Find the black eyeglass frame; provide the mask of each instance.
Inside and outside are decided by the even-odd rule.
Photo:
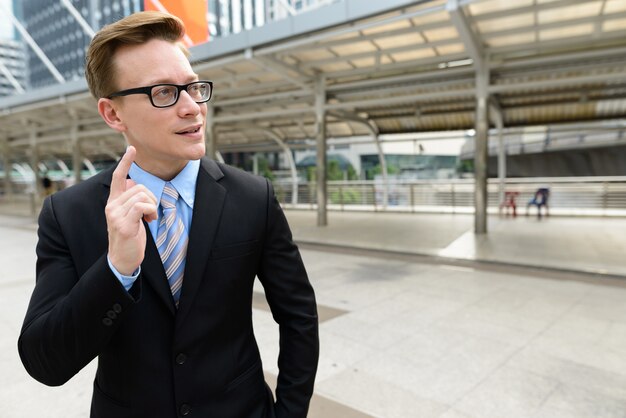
[[[206,103],[211,99],[213,91],[213,82],[206,80],[198,80],[182,85],[167,83],[161,83],[149,86],[128,89],[112,93],[105,98],[110,99],[112,98],[136,94],[145,94],[148,96],[153,107],[158,108],[166,108],[175,105],[179,100],[181,91],[185,91],[189,94],[187,90],[189,87],[195,84],[200,83],[208,84],[210,87],[209,97],[205,100],[195,102],[198,103]],[[165,106],[159,106],[154,103],[152,95],[151,96],[152,89],[161,86],[171,86],[177,88],[177,94],[173,103]]]

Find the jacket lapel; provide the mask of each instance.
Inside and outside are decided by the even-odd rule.
[[[143,221],[146,232],[147,239],[144,259],[141,265],[141,278],[147,282],[154,290],[158,296],[165,304],[173,316],[176,312],[174,302],[160,257],[147,223]],[[103,195],[103,203],[103,209],[106,205],[110,191],[110,186],[112,174],[117,165],[117,163],[104,177],[103,183],[108,190]]]
[[[192,305],[204,276],[204,271],[219,223],[226,195],[226,189],[217,182],[224,176],[215,162],[205,157],[201,161],[196,187],[195,198],[186,260],[186,264],[180,302],[176,320],[177,324],[182,324]]]
[[[157,248],[147,223],[143,221],[147,235],[145,256],[141,266],[142,271],[141,275],[150,285],[154,289],[158,296],[165,304],[172,315],[176,313],[175,303],[170,289],[164,268]]]

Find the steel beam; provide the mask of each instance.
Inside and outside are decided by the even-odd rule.
[[[378,32],[367,35],[364,34],[357,37],[345,38],[312,45],[302,46],[298,48],[298,52],[323,48],[330,48],[348,45],[356,40],[359,42],[370,41],[375,41],[383,37],[396,37],[413,34],[429,30],[448,27],[449,22],[444,20],[444,21],[433,22],[422,24],[418,27],[412,26],[383,32],[385,33]]]
[[[454,25],[457,30],[469,56],[474,62],[475,66],[480,67],[484,66],[483,62],[485,54],[483,46],[476,37],[462,9],[459,5],[459,0],[448,0],[446,6],[447,10]]]
[[[339,93],[344,90],[349,91],[353,89],[375,87],[381,86],[387,84],[410,83],[422,82],[429,79],[440,80],[445,77],[455,77],[467,75],[473,81],[473,77],[475,73],[471,68],[450,68],[431,71],[426,71],[410,74],[396,76],[372,78],[358,81],[335,84],[327,87],[327,92],[335,92]]]
[[[537,80],[526,82],[520,82],[508,84],[488,85],[488,92],[491,94],[496,93],[516,91],[520,90],[525,91],[535,88],[540,88],[559,87],[571,85],[578,86],[590,83],[599,82],[622,82],[626,81],[626,69],[625,71],[578,76],[574,76],[561,79],[554,78],[554,79]]]
[[[92,39],[95,35],[95,31],[93,29],[86,21],[80,13],[73,5],[69,0],[60,0],[61,4],[66,8],[78,23],[86,34]]]
[[[302,65],[303,68],[310,69],[318,68],[321,66],[329,64],[335,64],[338,62],[347,62],[367,58],[379,58],[385,55],[391,56],[393,54],[408,52],[412,52],[420,50],[431,50],[439,46],[454,44],[458,44],[460,39],[453,38],[438,41],[419,43],[419,46],[413,45],[404,46],[373,51],[361,52],[348,55],[341,55],[307,62],[306,64]],[[438,56],[439,61],[445,60],[445,56]],[[436,54],[432,53],[434,57]]]
[[[248,96],[239,98],[219,100],[219,107],[224,108],[228,106],[232,106],[251,103],[273,101],[280,99],[290,99],[302,97],[311,97],[311,91],[299,90],[293,90],[284,92],[260,95],[252,96]]]
[[[251,56],[250,59],[254,64],[272,73],[273,72],[283,77],[290,82],[306,90],[311,90],[311,86],[306,83],[306,80],[304,81],[290,74],[290,72],[294,72],[294,70],[279,64],[278,62]],[[303,73],[298,72],[299,76]]]
[[[491,69],[502,69],[515,68],[527,66],[538,66],[548,64],[560,63],[570,61],[578,63],[583,62],[593,62],[594,59],[601,59],[609,57],[616,58],[622,58],[626,57],[626,47],[614,47],[616,48],[595,49],[570,53],[564,53],[556,55],[552,55],[530,58],[520,58],[513,61],[501,62],[497,61],[488,63]]]
[[[12,23],[15,27],[20,33],[24,39],[34,51],[48,69],[57,80],[57,81],[61,83],[65,82],[65,79],[46,55],[15,16],[13,15],[12,11],[8,10],[0,2],[0,10],[7,16],[8,16]]]
[[[0,71],[7,79],[18,93],[24,93],[25,90],[23,88],[17,80],[10,71],[0,59]]]

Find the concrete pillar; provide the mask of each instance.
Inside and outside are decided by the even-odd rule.
[[[8,198],[12,198],[13,194],[13,191],[11,177],[12,168],[11,157],[11,149],[8,143],[8,140],[4,140],[2,145],[3,151],[3,156],[4,178],[4,195]]]
[[[210,159],[216,160],[217,148],[217,140],[215,127],[214,112],[214,107],[209,103],[207,108],[206,127],[206,139],[205,137],[206,145],[206,154]]]
[[[78,125],[74,121],[70,129],[70,138],[72,146],[72,165],[74,172],[74,183],[77,184],[81,182],[82,178],[82,169],[83,161],[81,149],[80,141],[78,137]]]
[[[259,154],[258,153],[254,153],[252,157],[253,163],[253,174],[258,175],[259,175],[259,166],[258,162],[259,158]]]
[[[476,89],[475,146],[475,215],[474,232],[477,234],[487,234],[487,172],[488,150],[488,95],[489,71],[487,67],[483,66],[476,66]]]
[[[498,139],[498,173],[499,185],[498,196],[499,194],[498,202],[501,203],[504,201],[504,196],[506,185],[506,152],[503,135],[503,119],[501,110],[492,107],[491,110],[495,121]]]
[[[378,133],[373,133],[373,139],[377,149],[381,166],[381,173],[383,181],[383,208],[387,210],[389,199],[389,184],[387,166],[384,153],[380,139]]]
[[[325,226],[328,224],[327,217],[327,160],[326,152],[327,148],[325,108],[326,95],[325,88],[325,79],[321,77],[316,80],[315,91],[316,132],[317,167],[316,170],[317,194],[317,226]]]
[[[41,177],[39,171],[39,165],[40,159],[38,146],[36,141],[37,139],[37,133],[34,127],[31,127],[29,137],[30,146],[29,153],[30,153],[29,164],[33,172],[33,179],[31,199],[31,216],[36,217],[41,205],[43,193],[43,188],[41,182]]]

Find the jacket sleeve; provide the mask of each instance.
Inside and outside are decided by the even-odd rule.
[[[29,374],[38,381],[51,386],[62,385],[95,358],[114,333],[140,293],[139,279],[129,294],[107,266],[106,251],[79,277],[73,257],[78,256],[71,254],[66,237],[54,211],[54,195],[45,199],[39,218],[39,240],[37,245],[36,284],[32,295],[18,342],[18,350],[22,361]],[[79,223],[80,218],[71,220]]]
[[[318,317],[314,291],[308,279],[298,248],[294,242],[286,219],[274,194],[271,186],[268,181],[268,193],[267,224],[260,270],[258,276],[265,290],[266,297],[274,318],[279,325],[280,337],[280,351],[278,361],[279,373],[277,381],[275,410],[277,418],[287,418],[306,417],[313,390],[319,355]]]

